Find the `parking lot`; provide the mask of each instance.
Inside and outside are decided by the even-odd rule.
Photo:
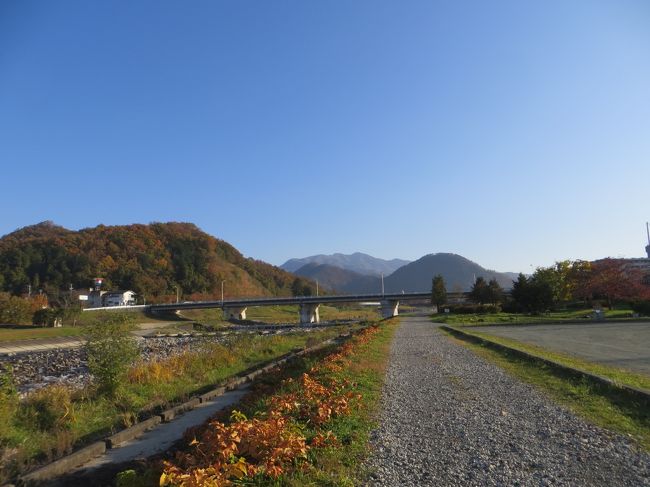
[[[615,322],[605,323],[561,324],[494,326],[480,327],[480,331],[496,336],[508,338],[535,345],[554,351],[572,355],[590,361],[628,369],[633,371],[650,375],[650,322],[637,323]]]

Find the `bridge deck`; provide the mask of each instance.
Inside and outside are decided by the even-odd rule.
[[[201,301],[151,305],[151,309],[160,311],[167,310],[195,309],[233,307],[311,304],[344,303],[390,301],[406,301],[425,300],[430,299],[430,292],[419,292],[415,293],[364,294],[354,295],[337,295],[285,297],[259,298],[236,299],[232,300]],[[449,298],[462,297],[464,293],[450,293]]]

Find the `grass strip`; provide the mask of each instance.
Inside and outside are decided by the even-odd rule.
[[[71,327],[48,328],[39,327],[11,328],[6,328],[0,329],[0,344],[11,344],[11,342],[26,340],[50,338],[69,337],[77,337],[83,335],[83,330],[79,327]]]
[[[537,315],[533,315],[521,313],[509,313],[505,312],[491,313],[450,314],[440,313],[434,316],[434,322],[441,323],[466,326],[504,325],[513,324],[562,324],[596,322],[600,323],[604,321],[594,321],[593,309],[583,309],[579,310],[554,311]],[[634,318],[632,309],[604,310],[605,321],[624,321],[628,322],[647,321],[647,318]]]
[[[533,385],[548,394],[556,401],[590,422],[606,429],[631,437],[646,451],[650,451],[650,409],[648,402],[628,393],[616,385],[602,383],[520,353],[524,352],[574,368],[598,370],[600,375],[607,377],[606,371],[618,378],[626,378],[627,372],[618,370],[612,371],[603,370],[610,368],[549,352],[539,347],[529,346],[515,341],[462,330],[462,334],[450,327],[443,327],[444,331],[472,350],[478,355],[499,366],[518,379]],[[645,383],[646,377],[642,381],[632,380],[633,388]]]
[[[118,474],[117,485],[123,487],[142,485],[177,485],[189,479],[202,485],[221,485],[233,480],[238,485],[271,486],[339,486],[356,485],[364,479],[362,465],[367,455],[370,431],[376,426],[375,419],[383,384],[390,346],[397,320],[389,320],[361,331],[345,344],[298,359],[282,369],[264,376],[254,384],[252,392],[234,409],[223,412],[207,425],[188,432],[186,443],[180,450],[169,454],[170,462],[155,463],[140,473],[130,470]]]

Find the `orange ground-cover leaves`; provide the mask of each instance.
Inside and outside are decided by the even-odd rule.
[[[361,395],[355,392],[355,384],[347,380],[336,378],[335,374],[350,365],[350,358],[358,346],[368,342],[377,331],[377,327],[368,327],[297,379],[287,379],[281,384],[291,392],[284,392],[271,396],[267,403],[267,410],[250,420],[238,412],[233,413],[229,424],[214,420],[191,442],[189,450],[177,453],[173,461],[164,462],[164,469],[160,479],[160,485],[189,487],[210,486],[216,487],[232,485],[234,480],[261,475],[272,479],[306,466],[309,449],[338,446],[338,439],[326,426],[333,418],[348,415],[361,399]],[[303,433],[304,426],[317,431],[309,443]]]

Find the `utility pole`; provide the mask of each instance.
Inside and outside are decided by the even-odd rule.
[[[176,290],[176,303],[179,303],[180,297],[179,290],[179,286],[177,285],[175,286]]]
[[[224,284],[225,280],[222,280],[221,283],[221,298],[222,304],[224,301]]]
[[[384,275],[385,274],[381,273],[381,283],[382,293],[382,297],[385,293],[384,284]]]
[[[317,279],[316,282],[316,296],[319,296],[319,284]]]
[[[31,284],[28,284],[28,297],[31,297],[31,286],[32,288]]]

